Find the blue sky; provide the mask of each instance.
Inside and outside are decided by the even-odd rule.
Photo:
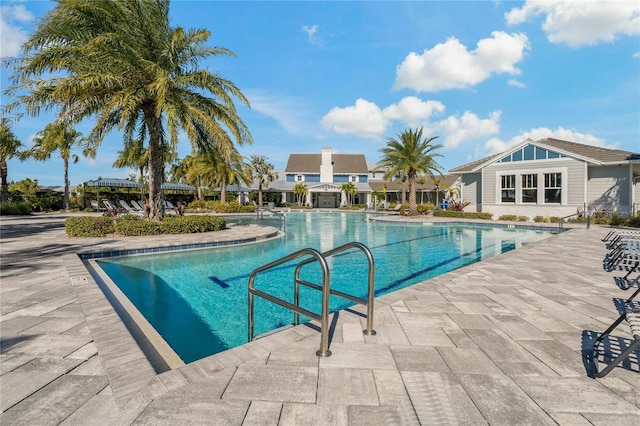
[[[331,147],[337,153],[363,153],[368,162],[375,162],[388,137],[395,137],[405,129],[423,126],[426,136],[439,136],[442,157],[438,160],[446,170],[503,150],[524,140],[551,137],[640,153],[640,2],[589,1],[501,2],[497,1],[387,2],[227,2],[174,0],[171,4],[172,26],[207,28],[212,34],[208,44],[231,49],[237,58],[216,57],[202,65],[234,82],[251,101],[251,110],[239,105],[239,112],[254,137],[254,145],[239,148],[242,155],[266,155],[277,169],[284,169],[289,153],[319,153],[322,147]],[[54,3],[46,1],[2,1],[0,18],[0,56],[15,56],[37,21]],[[111,168],[122,145],[122,136],[115,132],[106,137],[95,160],[84,159],[70,166],[70,182],[74,185],[99,177],[127,177],[133,170]],[[9,180],[37,179],[41,185],[63,185],[62,161],[54,157],[46,163],[9,161]],[[28,147],[34,135],[55,118],[51,114],[34,118],[24,117],[12,127],[15,134]],[[185,137],[179,147],[180,159],[190,153],[190,144]],[[91,130],[92,122],[89,118],[76,128],[86,134]],[[8,85],[8,70],[2,69],[2,88]],[[10,101],[3,93],[2,105]]]

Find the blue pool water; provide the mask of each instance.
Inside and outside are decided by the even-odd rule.
[[[247,342],[247,288],[249,275],[253,269],[306,247],[314,248],[322,252],[352,241],[362,242],[371,250],[375,263],[375,286],[377,296],[390,292],[547,237],[549,232],[490,227],[446,226],[428,226],[366,221],[366,214],[354,213],[287,213],[286,237],[254,245],[166,253],[162,254],[102,259],[97,261],[100,266],[185,362],[190,362]],[[366,298],[368,266],[366,256],[360,251],[348,252],[329,258],[331,287]],[[293,302],[293,275],[295,263],[283,265],[257,277],[256,287]],[[257,335],[292,323],[293,313],[260,298],[255,298],[255,330]],[[302,287],[301,306],[314,312],[320,312],[320,295],[318,291]],[[322,277],[317,262],[303,267],[302,278],[319,283]],[[331,311],[350,306],[342,299],[331,298]],[[230,223],[239,219],[229,218]]]

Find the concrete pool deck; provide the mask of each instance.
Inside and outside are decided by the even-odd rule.
[[[566,232],[376,299],[374,322],[375,336],[363,336],[365,320],[359,307],[333,314],[330,358],[315,357],[321,334],[311,326],[295,327],[158,375],[76,253],[188,244],[223,238],[234,240],[250,231],[245,228],[194,236],[88,239],[67,239],[64,233],[64,215],[37,215],[26,217],[1,217],[0,356],[0,424],[51,425],[263,424],[267,425],[482,424],[640,425],[640,353],[602,379],[589,379],[582,351],[618,316],[612,300],[630,295],[614,285],[613,275],[601,269],[606,250],[600,240],[610,228],[580,226]],[[612,349],[629,338],[624,325],[611,336]]]

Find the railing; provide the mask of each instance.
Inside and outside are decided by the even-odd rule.
[[[271,213],[272,216],[275,216],[281,218],[283,222],[283,230],[286,231],[286,217],[283,213],[275,211],[271,209],[264,207],[257,207],[256,210],[256,219],[259,220],[264,220],[264,213],[266,212]]]
[[[330,356],[328,333],[329,301],[329,296],[333,295],[367,306],[367,326],[363,333],[367,335],[376,335],[373,327],[374,295],[374,261],[370,250],[362,244],[357,242],[352,242],[320,254],[316,249],[306,248],[257,268],[250,274],[248,289],[248,340],[252,341],[254,337],[254,295],[258,296],[284,307],[294,312],[294,324],[299,324],[299,314],[319,321],[321,325],[321,343],[316,355],[322,357]],[[366,300],[337,290],[331,290],[330,285],[330,274],[326,258],[352,248],[357,248],[364,252],[367,258],[369,268],[368,275],[368,295]],[[294,304],[255,288],[255,278],[260,273],[303,256],[311,256],[299,262],[296,266],[294,277]],[[322,291],[322,300],[321,315],[300,307],[299,294],[300,284]],[[322,270],[322,285],[303,280],[300,276],[301,267],[314,261],[318,261]]]
[[[343,298],[352,302],[367,306],[367,328],[362,332],[367,335],[374,335],[377,333],[373,329],[373,312],[375,293],[374,287],[375,283],[374,261],[371,252],[364,244],[357,242],[351,242],[344,245],[322,253],[322,255],[325,259],[336,254],[352,248],[357,248],[364,252],[367,258],[369,270],[368,271],[368,295],[366,300],[337,290],[329,289],[330,293],[335,296]],[[311,263],[315,260],[311,258],[299,263],[296,267],[294,284],[296,287],[294,291],[294,303],[298,304],[299,290],[299,284],[322,291],[323,290],[319,285],[300,279],[300,273],[302,266]],[[298,324],[298,314],[294,314],[294,323]]]
[[[564,221],[569,218],[574,217],[574,216],[579,217],[583,215],[586,215],[586,225],[588,230],[590,227],[590,221],[591,221],[589,212],[588,211],[586,204],[582,212],[578,212],[560,218],[559,223],[558,221],[559,230],[563,230]]]

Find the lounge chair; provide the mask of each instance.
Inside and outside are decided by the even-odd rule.
[[[98,200],[92,200],[90,201],[92,209],[96,212],[104,212],[105,210],[105,208],[104,207],[100,207]]]
[[[622,313],[611,326],[596,339],[593,346],[593,362],[595,370],[594,376],[600,378],[605,376],[620,363],[633,354],[640,346],[640,303],[633,301],[631,297],[622,303]],[[626,348],[619,353],[604,369],[598,372],[598,347],[603,340],[607,336],[619,325],[624,321],[626,321],[628,325],[633,338]]]
[[[116,206],[112,201],[107,199],[102,199],[103,203],[106,209],[106,213],[104,214],[111,216],[116,217],[121,213],[121,209]]]
[[[129,214],[137,216],[145,216],[144,212],[140,210],[135,209],[128,204],[125,200],[119,200],[119,202],[122,207],[126,213],[127,214]]]

